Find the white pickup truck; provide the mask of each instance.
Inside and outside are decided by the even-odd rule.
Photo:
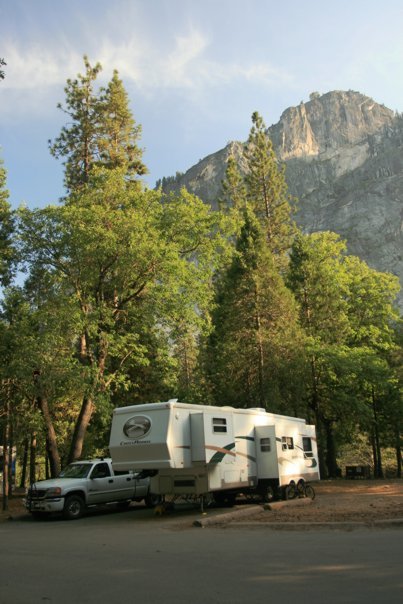
[[[122,507],[128,506],[131,501],[140,501],[144,499],[147,506],[152,507],[158,503],[160,496],[150,493],[150,481],[149,477],[143,478],[140,473],[126,472],[114,472],[111,458],[102,458],[98,459],[73,462],[62,471],[57,478],[40,481],[31,484],[27,492],[25,503],[26,509],[36,517],[46,514],[61,512],[66,519],[79,519],[88,507],[116,503]]]

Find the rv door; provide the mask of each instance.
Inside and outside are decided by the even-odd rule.
[[[278,478],[279,474],[275,427],[274,424],[270,426],[256,426],[255,429],[256,456],[257,470],[257,475],[258,479],[269,479]]]

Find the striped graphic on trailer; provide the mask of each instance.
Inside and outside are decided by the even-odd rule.
[[[205,446],[206,450],[212,450],[216,452],[211,459],[209,463],[220,463],[226,455],[230,455],[230,456],[234,457],[238,456],[246,458],[251,461],[256,462],[256,457],[237,451],[232,451],[235,447],[235,443],[231,443],[223,447],[221,447],[210,445]]]

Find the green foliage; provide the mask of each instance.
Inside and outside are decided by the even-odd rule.
[[[231,240],[234,245],[234,255],[223,273],[216,276],[216,307],[212,315],[214,332],[210,336],[206,361],[211,382],[209,397],[218,404],[230,404],[243,407],[261,406],[273,410],[296,411],[299,407],[298,399],[302,367],[301,355],[303,336],[298,325],[297,309],[291,293],[286,287],[281,274],[288,261],[286,256],[296,229],[291,219],[292,201],[287,192],[283,169],[279,167],[262,118],[255,112],[252,117],[253,124],[242,160],[243,170],[247,175],[241,176],[235,157],[229,157],[219,206],[228,218],[232,227]],[[290,371],[295,371],[295,381],[289,379]]]
[[[336,470],[336,440],[350,439],[358,427],[367,430],[369,437],[378,441],[381,433],[385,428],[383,418],[391,417],[391,402],[398,399],[396,381],[385,353],[395,349],[394,328],[398,319],[398,315],[393,305],[398,289],[398,280],[394,277],[371,269],[358,258],[346,255],[346,246],[337,234],[325,232],[297,236],[292,249],[288,277],[288,283],[300,306],[300,321],[309,337],[306,349],[310,370],[306,372],[306,400],[315,417],[322,440],[322,451],[327,454],[327,459],[322,461],[324,473],[329,472],[332,476]]]
[[[65,167],[65,186],[70,191],[88,181],[91,168],[98,158],[97,141],[97,135],[99,116],[99,101],[94,92],[94,82],[102,68],[99,62],[93,68],[85,55],[84,62],[86,71],[84,75],[78,74],[77,79],[68,79],[65,89],[66,99],[66,109],[59,103],[58,107],[66,113],[69,119],[69,125],[63,127],[60,134],[52,144],[49,140],[50,152],[57,158],[66,156]]]
[[[223,279],[217,286],[217,305],[213,315],[214,332],[210,340],[211,372],[215,388],[214,398],[217,404],[230,404],[241,407],[258,406],[278,409],[285,403],[281,380],[288,362],[292,359],[299,335],[295,305],[277,270],[260,225],[252,212],[246,211],[242,230],[237,242],[234,258]]]
[[[14,218],[8,200],[9,195],[6,186],[6,172],[0,160],[0,285],[6,286],[10,284],[13,276],[13,269],[16,261],[15,252],[13,244],[14,222]]]
[[[167,348],[169,340],[171,349],[185,330],[203,331],[209,328],[208,310],[212,299],[211,279],[214,269],[221,261],[221,254],[227,243],[221,232],[221,216],[210,209],[196,197],[184,191],[180,194],[163,197],[161,192],[127,187],[124,169],[94,169],[87,184],[72,193],[64,205],[32,210],[20,209],[20,251],[32,279],[40,273],[50,292],[41,291],[42,300],[55,296],[60,303],[62,316],[72,317],[74,331],[69,337],[70,347],[65,351],[80,366],[81,398],[90,398],[98,415],[103,407],[109,409],[110,396],[115,392],[136,389],[136,372],[145,376],[146,370],[156,355],[161,361],[161,367],[169,365]],[[49,325],[49,338],[54,330]],[[165,340],[164,349],[157,348]],[[75,409],[80,402],[75,398]]]
[[[178,397],[189,402],[261,408],[304,417],[317,424],[323,475],[337,473],[337,450],[360,434],[370,446],[377,472],[382,472],[381,446],[393,446],[401,460],[403,385],[403,334],[394,303],[399,284],[394,276],[371,270],[364,262],[346,253],[346,243],[333,233],[299,234],[293,221],[294,201],[288,194],[283,167],[277,161],[262,118],[254,112],[250,135],[241,160],[242,175],[234,158],[230,156],[217,213],[188,192],[166,193],[180,178],[163,180],[161,189],[152,191],[144,188],[138,178],[146,172],[138,142],[141,132],[130,111],[128,96],[116,70],[106,88],[95,88],[101,65],[92,66],[84,56],[85,73],[67,81],[65,109],[69,122],[50,146],[53,155],[64,159],[67,195],[62,204],[33,210],[21,207],[17,216],[18,251],[13,244],[16,232],[15,217],[9,208],[5,170],[0,165],[0,284],[10,286],[17,252],[27,276],[24,287],[5,289],[0,318],[0,412],[6,410],[18,444],[37,435],[42,455],[54,430],[62,461],[72,455],[105,453],[113,406]]]
[[[136,183],[138,176],[148,172],[142,161],[142,152],[139,148],[137,142],[141,135],[141,126],[136,124],[129,106],[128,96],[122,82],[118,77],[118,73],[115,69],[113,76],[106,89],[102,90],[99,101],[99,131],[97,144],[99,157],[98,165],[102,165],[108,168],[126,168],[126,178]]]
[[[139,184],[136,177],[147,172],[146,168],[141,159],[143,153],[136,144],[142,129],[136,125],[129,106],[128,96],[116,70],[106,89],[101,87],[98,91],[94,91],[94,84],[102,68],[99,62],[93,68],[84,56],[85,75],[78,74],[76,79],[69,79],[65,88],[66,100],[66,108],[58,105],[69,117],[69,125],[63,127],[60,134],[53,143],[49,141],[50,152],[57,158],[65,158],[65,185],[70,192],[89,182],[91,171],[96,165],[111,169],[120,168],[125,170],[127,179],[131,182]]]
[[[247,173],[245,179],[247,199],[257,217],[261,223],[265,232],[269,248],[278,266],[283,267],[286,262],[286,254],[292,243],[296,228],[292,220],[295,200],[288,194],[288,189],[285,179],[285,169],[278,164],[271,141],[266,132],[266,127],[262,117],[255,111],[252,116],[252,126],[245,152],[245,157],[247,164]]]

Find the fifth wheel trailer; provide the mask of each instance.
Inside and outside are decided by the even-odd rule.
[[[304,419],[273,414],[259,408],[242,409],[188,404],[171,400],[167,402],[144,404],[114,409],[109,448],[114,470],[142,470],[152,476],[151,485],[152,492],[165,496],[206,496],[211,493],[217,501],[230,501],[237,493],[258,494],[267,500],[284,495],[287,486],[319,479],[319,470],[315,426],[307,424]]]

